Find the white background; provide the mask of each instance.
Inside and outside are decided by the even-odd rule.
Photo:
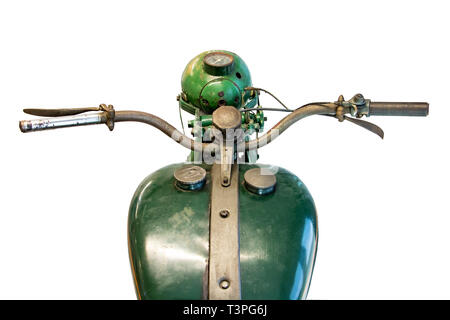
[[[292,107],[313,101],[334,101],[341,93],[347,98],[358,92],[375,101],[429,101],[431,115],[427,118],[369,118],[386,130],[384,140],[356,126],[325,117],[308,118],[291,128],[274,143],[260,150],[260,161],[284,167],[299,175],[315,198],[319,216],[319,249],[308,299],[387,299],[450,298],[450,279],[449,130],[448,125],[450,56],[448,6],[445,1],[312,1],[307,3],[278,1],[0,1],[0,104],[1,108],[0,225],[0,299],[135,299],[127,251],[126,231],[128,206],[135,188],[145,176],[165,165],[184,160],[188,152],[155,129],[141,124],[119,123],[111,134],[105,125],[26,134],[19,133],[18,120],[30,117],[21,112],[22,107],[79,107],[110,103],[118,109],[136,109],[153,113],[180,127],[176,96],[180,91],[180,75],[190,59],[204,50],[225,49],[238,53],[247,63],[251,71],[254,85],[269,89]],[[284,115],[269,114],[268,129]],[[263,97],[263,106],[278,107],[269,97]]]

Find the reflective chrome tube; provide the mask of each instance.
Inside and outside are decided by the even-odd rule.
[[[19,122],[19,127],[22,132],[42,131],[43,130],[54,129],[68,127],[88,125],[106,123],[106,118],[104,112],[95,112],[97,113],[92,113],[74,116],[44,118],[32,120],[23,120]]]

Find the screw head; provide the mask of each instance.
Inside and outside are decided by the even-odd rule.
[[[224,209],[225,210],[221,210],[219,213],[222,218],[227,218],[229,216],[230,212],[228,210]]]
[[[223,289],[228,289],[230,285],[229,281],[225,279],[223,280],[219,283],[219,286]]]

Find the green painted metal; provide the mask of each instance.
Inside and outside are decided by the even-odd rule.
[[[173,164],[165,167],[148,176],[139,186],[133,197],[129,212],[128,229],[130,256],[137,294],[139,299],[203,299],[203,277],[205,273],[209,253],[208,249],[209,237],[209,193],[210,176],[208,171],[206,184],[201,191],[184,191],[176,187],[173,175],[174,171],[184,164]]]
[[[173,172],[185,164],[179,163],[162,168],[149,176],[141,183],[133,197],[129,213],[129,231],[130,257],[138,296],[143,299],[201,299],[205,297],[204,286],[207,275],[207,267],[209,239],[210,166],[202,165],[207,171],[207,181],[201,191],[182,191],[175,186]],[[305,185],[294,175],[282,168],[278,168],[276,191],[269,195],[262,196],[251,193],[245,187],[243,181],[245,171],[258,166],[244,164],[240,166],[240,246],[242,299],[296,299],[305,298],[308,290],[314,263],[317,245],[317,221],[314,203]]]
[[[241,291],[243,299],[271,299],[294,300],[306,298],[314,266],[318,237],[316,209],[312,198],[306,187],[298,177],[283,168],[279,168],[276,174],[277,182],[275,193],[267,195],[256,195],[247,190],[243,182],[245,171],[262,165],[240,165],[240,242],[241,274]]]
[[[256,101],[256,97],[251,97],[251,91],[244,91],[244,88],[252,85],[250,73],[248,68],[243,60],[236,54],[228,51],[220,50],[214,50],[201,53],[190,61],[183,72],[181,81],[182,91],[180,102],[181,107],[187,111],[192,113],[192,106],[200,109],[207,114],[211,114],[216,108],[222,104],[240,108],[247,105],[251,100],[253,106]],[[204,67],[203,59],[207,54],[213,52],[223,52],[232,55],[234,59],[233,67],[229,73],[219,76],[208,73]]]

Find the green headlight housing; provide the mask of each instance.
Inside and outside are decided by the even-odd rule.
[[[201,53],[190,61],[183,72],[181,82],[182,92],[179,98],[181,108],[186,111],[196,115],[196,109],[201,110],[203,114],[211,114],[214,110],[223,105],[234,106],[239,109],[243,107],[248,108],[255,106],[257,101],[256,93],[249,90],[244,89],[252,86],[250,73],[246,64],[239,56],[234,53],[223,50],[214,50]]]

